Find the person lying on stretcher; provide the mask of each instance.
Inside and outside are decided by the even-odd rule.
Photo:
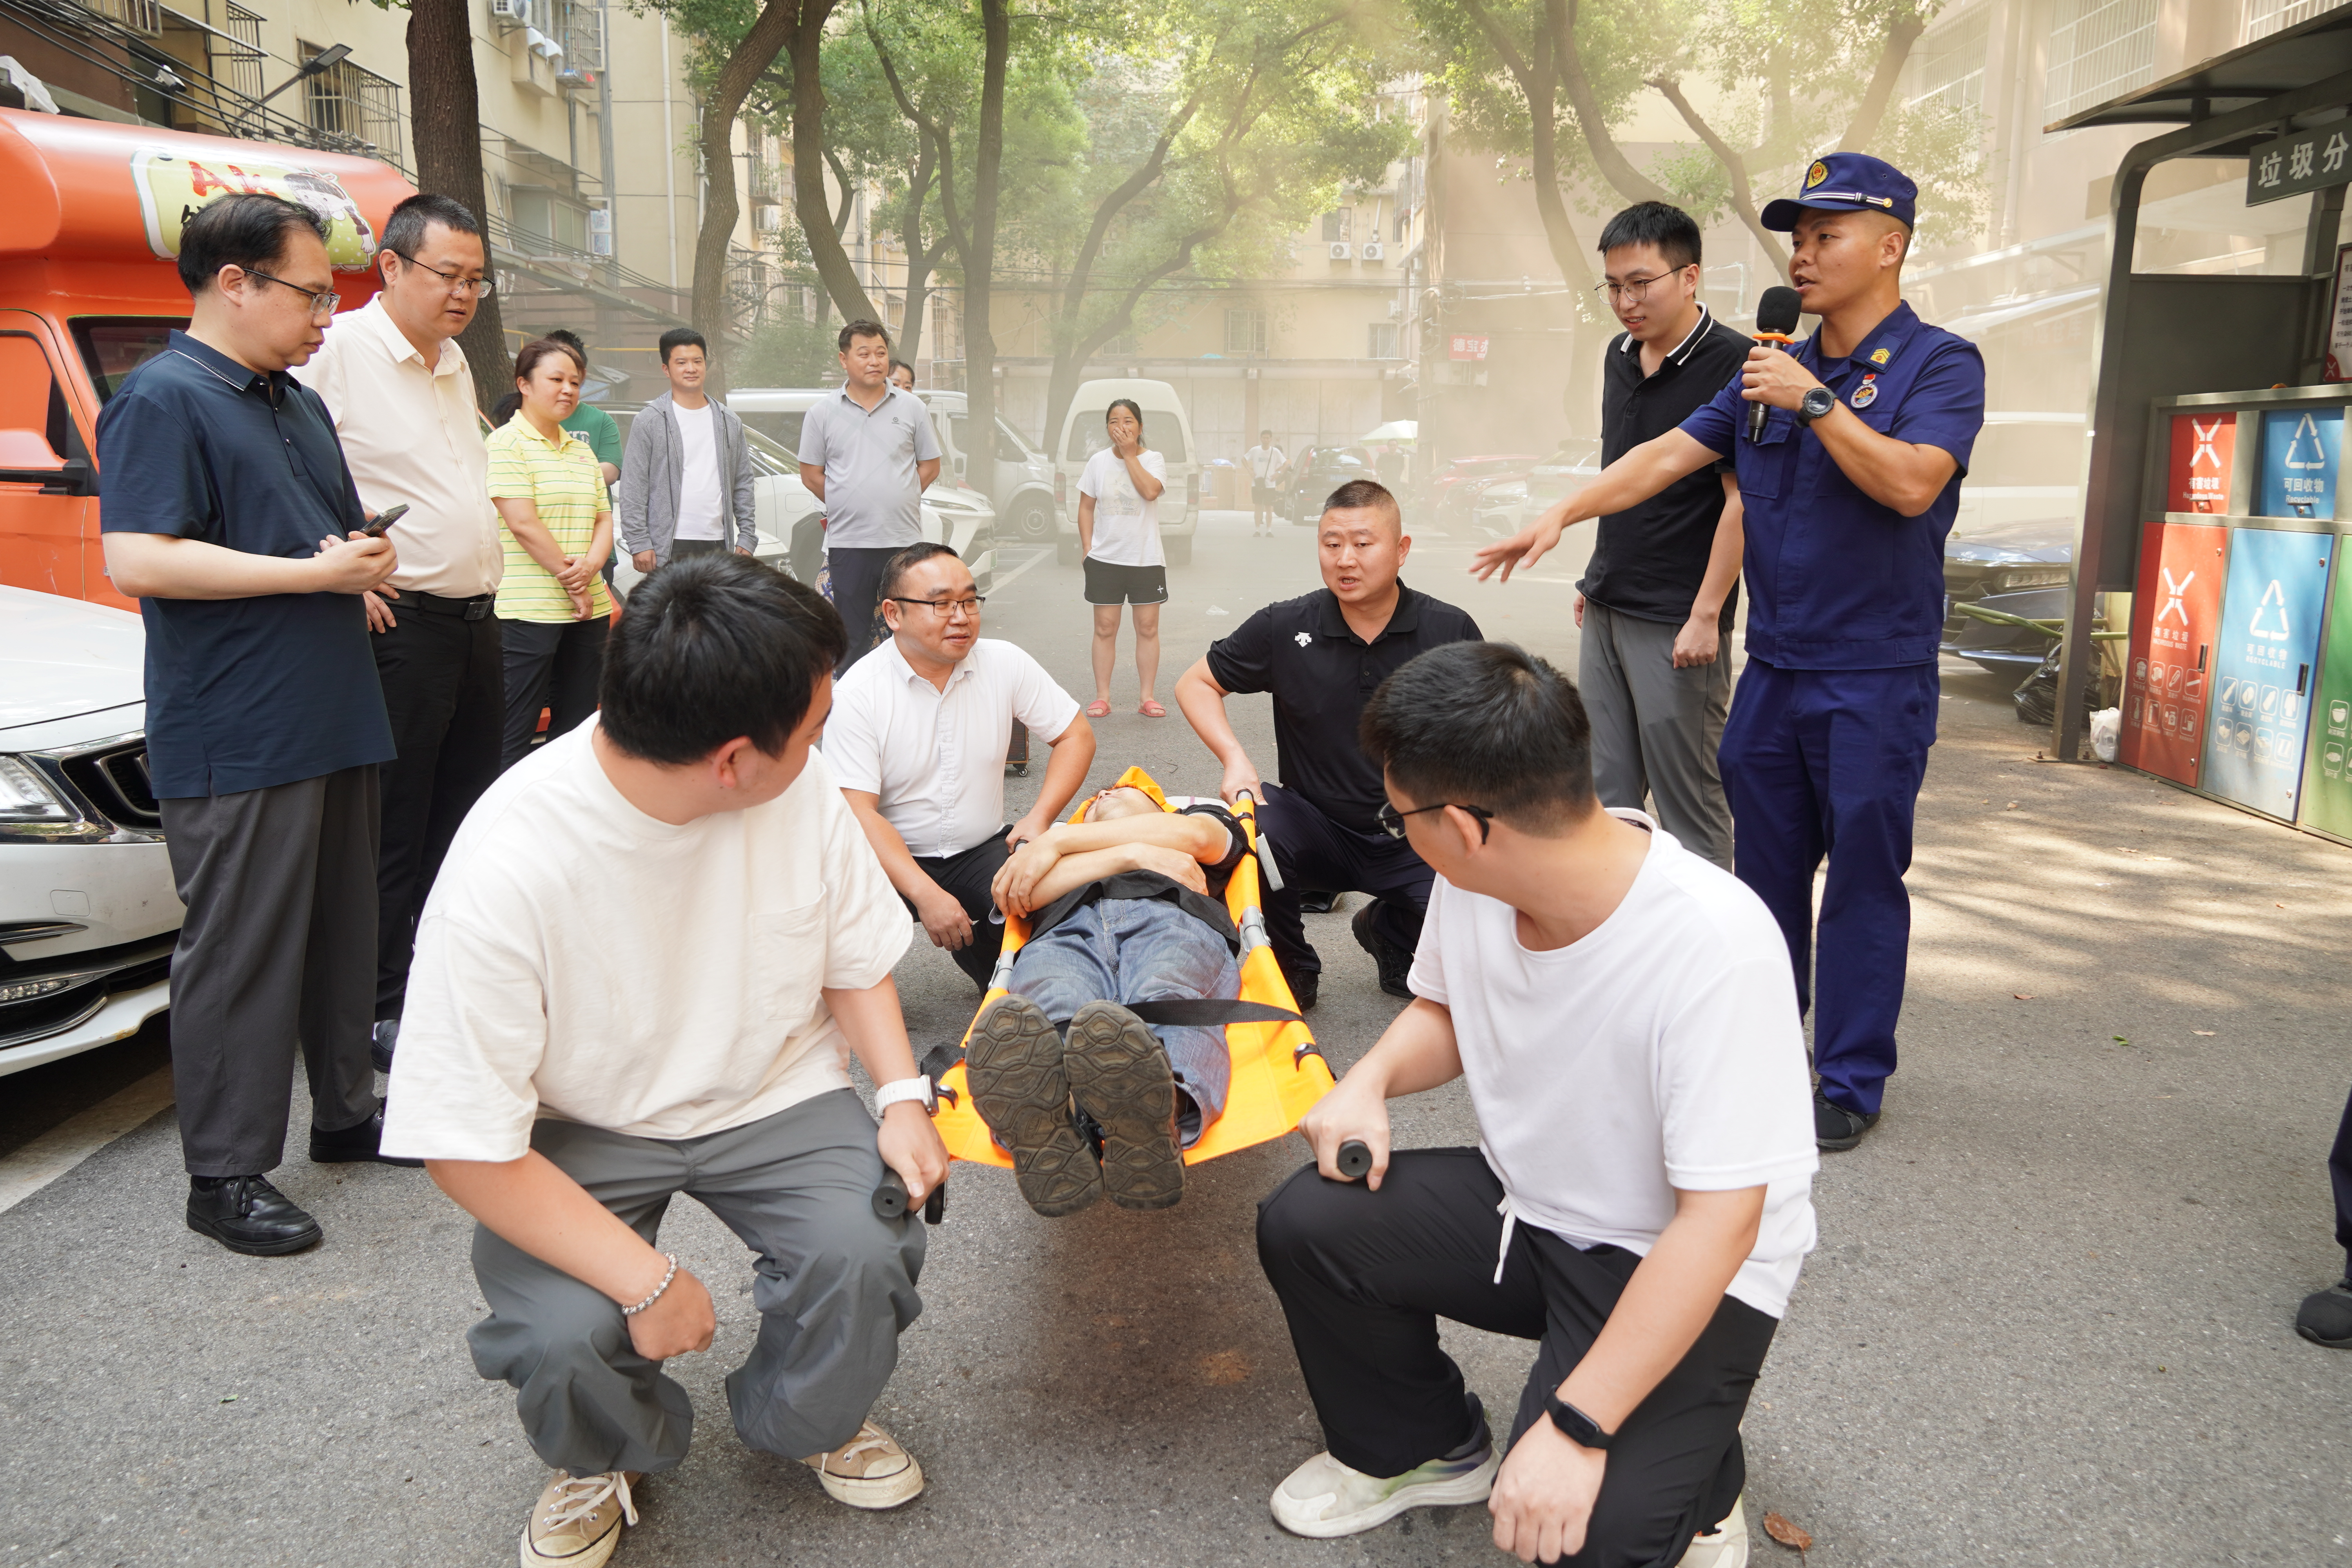
[[[976,1110],[1013,1160],[1021,1194],[1038,1214],[1055,1217],[1081,1210],[1107,1192],[1117,1205],[1144,1210],[1170,1207],[1182,1198],[1182,1153],[1223,1111],[1232,1067],[1223,1026],[1149,1026],[1129,1007],[1168,999],[1238,997],[1240,940],[1223,902],[1225,885],[1245,851],[1244,833],[1221,805],[1204,805],[1171,812],[1154,788],[1123,782],[1096,795],[1079,822],[1060,824],[1018,848],[996,876],[992,891],[1007,916],[1027,917],[1030,933],[1012,962],[1006,994],[987,1005],[975,1024],[967,1050],[967,1079]]]

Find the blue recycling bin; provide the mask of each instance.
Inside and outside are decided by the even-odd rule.
[[[2317,668],[2319,640],[2335,535],[2242,527],[2232,530],[2227,583],[2214,667],[2210,742],[2200,784],[2210,793],[2290,821],[2295,818]]]

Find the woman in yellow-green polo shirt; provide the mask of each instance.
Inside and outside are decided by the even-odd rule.
[[[549,738],[574,728],[594,710],[612,604],[599,573],[612,549],[610,499],[594,452],[586,440],[561,425],[578,406],[584,366],[578,353],[559,341],[542,338],[526,344],[518,355],[515,378],[522,404],[510,421],[488,437],[490,495],[501,517],[506,565],[496,605],[501,621],[506,707],[504,764],[511,767],[532,745],[541,708],[550,709]]]

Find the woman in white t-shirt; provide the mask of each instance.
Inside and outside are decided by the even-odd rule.
[[[1168,597],[1165,564],[1159,527],[1158,502],[1166,486],[1164,457],[1144,447],[1141,411],[1133,400],[1120,398],[1108,405],[1106,426],[1111,445],[1091,456],[1079,479],[1077,527],[1084,561],[1086,600],[1094,606],[1093,669],[1097,690],[1085,712],[1091,718],[1108,717],[1122,604],[1133,605],[1137,668],[1142,698],[1138,712],[1149,718],[1165,718],[1167,710],[1153,698],[1159,658],[1160,607]]]

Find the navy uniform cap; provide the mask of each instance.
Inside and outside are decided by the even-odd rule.
[[[1805,209],[1883,212],[1898,219],[1907,227],[1913,227],[1917,190],[1915,182],[1885,162],[1862,153],[1832,153],[1810,164],[1800,196],[1773,200],[1764,207],[1760,221],[1766,228],[1783,232],[1792,230]]]

